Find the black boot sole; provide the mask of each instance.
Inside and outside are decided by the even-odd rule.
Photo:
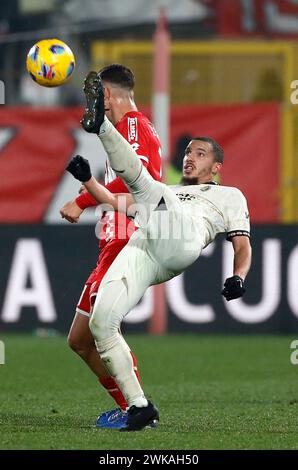
[[[98,133],[101,124],[103,120],[104,114],[104,109],[102,112],[102,116],[98,116],[100,105],[99,107],[100,98],[99,94],[103,92],[100,86],[96,86],[95,80],[98,79],[96,72],[90,72],[86,78],[83,89],[86,99],[86,106],[84,114],[81,121],[81,125],[87,132],[92,133]]]

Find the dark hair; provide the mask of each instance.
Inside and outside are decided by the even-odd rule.
[[[213,138],[204,136],[202,137],[195,137],[191,140],[198,140],[202,141],[207,142],[212,145],[213,152],[215,157],[215,161],[223,164],[224,160],[224,151],[223,149],[218,142],[216,142]]]
[[[114,84],[131,91],[134,87],[135,83],[134,75],[132,71],[127,67],[121,64],[112,64],[103,68],[99,71],[99,75],[102,80]]]

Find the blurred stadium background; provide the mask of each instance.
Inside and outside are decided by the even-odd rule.
[[[232,271],[232,250],[225,238],[218,239],[204,251],[201,259],[184,274],[168,283],[160,292],[151,288],[125,322],[124,331],[130,333],[255,333],[298,336],[298,163],[298,107],[293,82],[298,79],[298,0],[128,0],[84,0],[44,0],[2,0],[0,4],[0,79],[4,82],[5,98],[0,108],[0,333],[35,333],[45,336],[67,333],[85,280],[97,259],[95,228],[98,218],[94,209],[86,212],[76,227],[60,219],[59,208],[76,195],[78,184],[64,174],[65,163],[77,152],[90,158],[99,178],[103,176],[103,159],[98,158],[102,152],[96,139],[84,133],[79,124],[83,104],[82,83],[86,72],[117,61],[132,68],[136,77],[136,103],[150,117],[156,117],[152,107],[154,92],[154,37],[161,7],[165,8],[170,36],[169,125],[165,133],[165,179],[169,184],[178,182],[185,144],[192,135],[210,135],[219,141],[225,149],[225,162],[221,177],[222,184],[236,186],[245,193],[250,208],[252,228],[253,264],[246,282],[247,292],[243,299],[228,303],[220,295],[222,282]],[[54,90],[38,87],[25,71],[26,53],[37,40],[56,36],[71,46],[76,58],[76,69],[71,82]],[[286,341],[285,354],[289,363],[290,349]]]
[[[298,107],[291,102],[291,83],[298,78],[298,5],[296,1],[215,0],[211,1],[125,1],[122,6],[116,1],[87,0],[82,8],[77,0],[59,1],[14,0],[1,2],[0,76],[5,86],[5,104],[0,107],[0,163],[1,167],[0,208],[1,237],[0,330],[31,330],[37,327],[52,328],[62,332],[67,331],[81,287],[97,256],[97,245],[94,229],[97,219],[93,209],[85,214],[77,228],[60,219],[59,208],[76,194],[78,185],[63,173],[66,162],[77,152],[90,157],[100,178],[104,170],[98,142],[80,129],[79,121],[83,106],[82,81],[90,67],[96,70],[109,63],[120,62],[132,68],[136,76],[136,102],[150,117],[153,98],[154,36],[161,6],[166,7],[170,36],[170,69],[169,92],[170,106],[169,143],[163,137],[167,183],[179,182],[183,150],[188,139],[195,135],[212,135],[224,146],[226,157],[221,180],[223,184],[237,186],[246,194],[251,212],[254,258],[252,270],[247,280],[247,294],[243,300],[227,303],[220,296],[221,282],[231,270],[229,245],[223,240],[216,241],[193,268],[166,286],[165,320],[151,326],[154,331],[192,331],[287,332],[298,331],[297,271],[298,173]],[[33,43],[42,38],[57,36],[68,43],[75,53],[77,66],[73,79],[67,85],[54,89],[46,89],[35,84],[25,71],[25,57]],[[149,291],[134,313],[127,320],[127,330],[145,331],[150,328],[150,318],[155,305],[153,291]]]

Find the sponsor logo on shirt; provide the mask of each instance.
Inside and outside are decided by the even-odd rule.
[[[135,152],[137,152],[140,146],[137,142],[134,142],[131,146]]]
[[[181,201],[190,201],[195,199],[199,199],[198,198],[196,195],[192,194],[186,194],[180,193],[176,193],[176,194]]]
[[[138,140],[138,135],[137,122],[137,118],[135,117],[128,117],[128,142],[134,141]]]

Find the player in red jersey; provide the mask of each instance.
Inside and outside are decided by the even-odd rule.
[[[116,402],[119,408],[104,413],[97,419],[97,427],[120,428],[126,424],[126,413],[127,403],[120,389],[115,381],[108,373],[99,356],[94,343],[94,339],[89,328],[89,320],[99,285],[103,277],[118,254],[127,243],[135,228],[132,222],[123,214],[119,212],[104,212],[101,221],[101,229],[99,245],[100,251],[97,265],[87,280],[77,306],[75,315],[68,338],[68,344],[87,364],[97,377],[99,381]],[[134,86],[134,77],[131,70],[121,64],[113,64],[102,69],[99,73],[91,72],[86,77],[84,90],[87,98],[87,106],[83,120],[93,111],[96,104],[96,96],[93,96],[94,84],[99,76],[104,87],[106,115],[125,139],[130,143],[142,162],[154,179],[160,180],[161,164],[161,152],[159,138],[151,122],[138,110],[134,100],[133,90]],[[65,204],[60,212],[62,217],[73,223],[78,221],[80,216],[84,209],[98,204],[87,192],[83,192],[74,200]],[[106,160],[105,179],[106,187],[113,193],[129,192],[127,188],[121,179],[115,174]],[[139,380],[135,357],[131,351],[134,363],[135,372]]]

